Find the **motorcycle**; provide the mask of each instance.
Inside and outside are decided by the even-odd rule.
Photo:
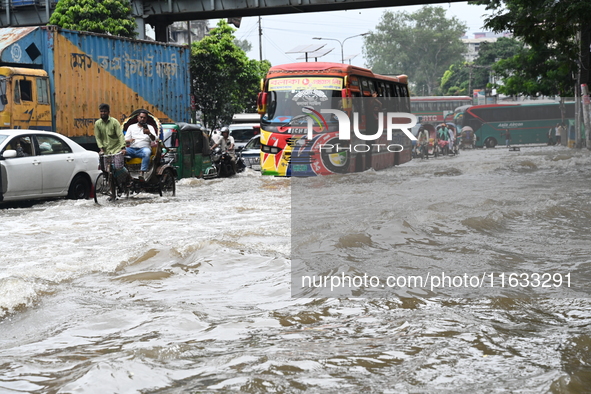
[[[222,151],[219,146],[212,151],[211,156],[212,167],[214,168],[217,174],[217,177],[229,177],[241,172],[246,168],[246,166],[241,156],[240,151],[236,152],[236,159],[235,168],[232,162],[232,156],[226,151]]]

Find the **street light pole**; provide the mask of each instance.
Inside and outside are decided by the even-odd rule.
[[[348,39],[356,37],[363,36],[370,34],[369,32],[365,32],[367,33],[358,34],[353,36],[347,37],[342,41],[332,38],[317,37],[313,37],[313,39],[320,40],[331,40],[336,41],[340,44],[341,50],[341,63],[344,63],[344,44]]]

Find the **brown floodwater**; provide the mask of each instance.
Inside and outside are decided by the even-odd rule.
[[[266,177],[251,171],[226,180],[180,180],[174,199],[143,194],[102,207],[91,201],[59,200],[0,209],[0,393],[175,393],[229,391],[249,393],[274,392],[340,392],[428,393],[455,392],[584,393],[591,387],[591,304],[588,298],[591,280],[591,155],[588,151],[553,147],[525,147],[517,152],[498,149],[463,151],[459,156],[415,161],[383,171],[320,178],[290,179]],[[424,286],[361,286],[335,289],[301,286],[301,275],[337,276],[345,272],[348,276],[402,277],[431,275]],[[451,276],[467,275],[468,285],[433,286],[433,277],[444,272]],[[561,284],[552,276],[546,288],[509,274],[560,274]],[[473,276],[482,279],[493,273],[495,287],[468,281]]]

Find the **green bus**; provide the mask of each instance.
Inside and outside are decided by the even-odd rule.
[[[476,137],[475,147],[494,148],[498,143],[505,144],[505,132],[509,132],[511,137],[510,141],[511,145],[547,143],[549,130],[562,122],[568,129],[570,121],[575,118],[575,109],[574,102],[566,102],[563,107],[558,101],[548,103],[524,104],[501,104],[475,105],[462,108],[462,113],[456,118],[461,119],[462,128],[468,126],[473,130]]]

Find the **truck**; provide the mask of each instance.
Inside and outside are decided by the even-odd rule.
[[[11,27],[0,29],[0,128],[48,130],[67,136],[88,149],[97,149],[94,137],[94,123],[99,117],[99,105],[104,102],[110,105],[112,116],[122,122],[136,109],[146,109],[163,123],[190,122],[191,107],[189,59],[190,51],[188,46],[161,43],[153,41],[129,39],[110,35],[61,29],[55,26]]]

